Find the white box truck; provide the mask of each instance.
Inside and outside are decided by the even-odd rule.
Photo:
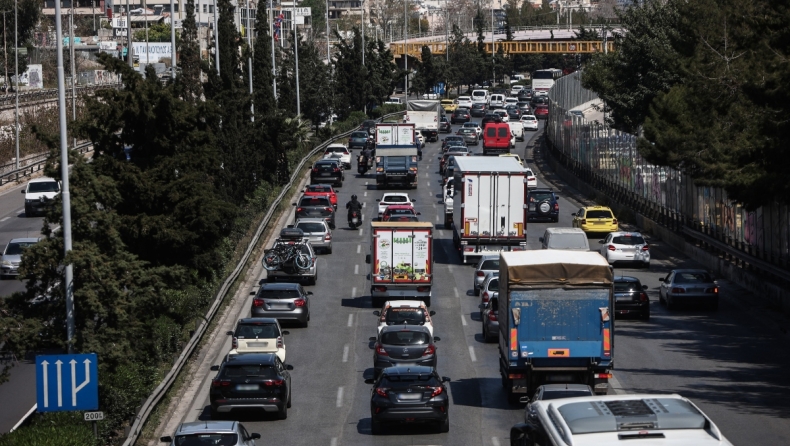
[[[411,147],[415,147],[415,125],[403,123],[378,123],[375,127],[375,143],[377,148],[382,147],[396,147],[400,148]]]
[[[370,264],[371,298],[373,308],[381,307],[385,301],[406,299],[423,300],[429,307],[431,304],[431,290],[433,282],[433,224],[429,222],[372,222],[370,253],[365,260]]]
[[[476,262],[480,256],[505,251],[526,251],[527,224],[528,210],[526,205],[527,189],[527,182],[525,170],[514,157],[456,157],[454,175],[453,217],[452,221],[454,245],[461,253],[465,263]]]
[[[415,124],[417,131],[421,132],[427,142],[438,142],[438,127],[443,111],[439,100],[414,100],[407,103],[403,122]]]

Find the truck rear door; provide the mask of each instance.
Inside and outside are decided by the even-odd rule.
[[[374,228],[373,241],[373,272],[371,278],[373,285],[380,284],[421,284],[419,283],[430,284],[432,279],[432,238],[430,229],[386,228]]]

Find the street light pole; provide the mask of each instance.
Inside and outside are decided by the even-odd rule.
[[[491,16],[492,30],[492,45],[491,49],[492,53],[492,74],[493,72],[492,88],[496,82],[495,61],[495,52],[494,21],[494,17],[493,0],[492,5],[491,11],[492,17]]]
[[[18,61],[18,1],[15,0],[15,75],[16,82],[15,85],[15,131],[16,135],[15,142],[15,169],[19,169],[20,147],[19,138],[20,134],[19,123],[19,84]]]
[[[295,72],[296,90],[296,96],[297,116],[301,115],[300,110],[300,99],[299,84],[298,45],[298,35],[296,23],[295,6],[296,0],[292,0],[292,15],[291,19],[293,27],[294,39]]]
[[[330,66],[331,59],[330,56],[330,48],[329,37],[330,33],[329,22],[329,1],[327,0],[326,3],[326,28],[327,50],[327,65]]]
[[[175,27],[174,0],[171,0],[171,15],[170,19],[171,31],[171,80],[176,79],[177,58],[176,40]],[[146,52],[148,52],[148,35],[146,30]],[[146,10],[146,21],[147,19],[147,8]],[[147,55],[147,58],[151,57]],[[146,26],[147,28],[147,21]]]
[[[69,42],[70,56],[72,102],[72,121],[76,121],[76,76],[77,76],[75,64],[75,39],[74,34],[75,34],[73,18],[74,18],[74,9],[73,0],[70,10],[70,30],[69,32],[70,38]],[[76,134],[73,137],[73,146],[76,151],[76,144],[77,146]]]
[[[7,50],[6,41],[7,29],[5,25],[5,19],[7,11],[2,11],[3,17],[3,27],[4,33],[3,31],[4,43],[4,56],[5,58],[4,67],[7,67]],[[3,77],[4,79],[4,89],[7,94],[8,88],[8,84],[7,69],[5,69]]]
[[[251,36],[252,32],[250,26],[250,13],[251,9],[249,0],[247,2],[247,29],[248,45],[250,49],[248,61],[248,70],[249,86],[249,90],[251,101],[251,121],[254,122],[254,108],[253,85],[253,50],[254,48],[251,41]]]
[[[129,1],[130,0],[126,0],[126,10],[127,32],[127,55],[128,63],[129,67],[133,67],[133,51],[131,29],[131,21]],[[58,2],[61,0],[57,0]]]
[[[408,110],[408,100],[409,96],[408,85],[408,76],[409,78],[408,69],[408,26],[407,9],[407,5],[409,0],[405,0],[404,3],[404,61],[405,74],[404,85],[405,102]]]
[[[220,73],[220,56],[219,51],[218,28],[218,6],[216,0],[214,2],[214,29],[215,51],[215,61],[216,69],[218,76]],[[173,0],[171,0],[172,4]]]

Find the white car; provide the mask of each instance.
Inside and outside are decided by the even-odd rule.
[[[508,105],[509,106],[512,105],[517,106],[518,102],[518,99],[514,97],[508,97],[510,98],[506,98],[505,101],[504,105],[507,110]]]
[[[482,138],[482,129],[477,122],[467,122],[462,125],[462,128],[474,128],[478,136],[478,138]]]
[[[511,131],[512,136],[519,141],[525,141],[523,125],[520,122],[516,121],[508,123]]]
[[[524,89],[524,86],[522,85],[515,85],[513,86],[512,86],[510,91],[510,95],[515,97],[516,96]]]
[[[536,176],[530,168],[526,168],[525,170],[527,179],[527,185],[528,189],[535,188],[537,188],[537,180]]]
[[[460,96],[457,98],[458,104],[458,108],[464,108],[471,109],[472,107],[472,98],[469,96]]]
[[[283,336],[290,333],[282,330],[278,320],[273,318],[259,318],[253,317],[247,318],[239,319],[234,330],[227,332],[227,335],[232,336],[232,345],[228,355],[244,354],[249,353],[276,353],[277,357],[284,363],[286,359],[286,349]]]
[[[407,193],[385,193],[381,199],[377,199],[378,205],[378,218],[381,219],[388,206],[393,205],[413,205],[414,202],[412,201]]]
[[[509,116],[506,110],[501,109],[497,109],[492,111],[492,113],[499,115],[502,121],[506,123],[509,122]]]
[[[24,202],[25,216],[30,217],[40,213],[44,213],[51,202],[61,191],[61,184],[57,179],[46,177],[45,177],[30,180],[26,187],[21,192],[24,196]]]
[[[323,158],[338,158],[345,169],[351,169],[351,153],[346,145],[337,143],[333,143],[326,147],[325,152]]]
[[[385,327],[391,325],[418,325],[427,327],[432,337],[433,333],[433,328],[431,316],[435,315],[435,311],[429,311],[425,303],[419,300],[395,300],[385,302],[382,310],[373,312],[374,315],[379,316],[379,320],[377,328],[379,333]]]
[[[533,115],[523,115],[520,119],[524,130],[531,130],[536,131],[539,129],[538,122],[537,118]]]
[[[432,100],[439,99],[439,95],[435,93],[426,93],[422,95],[422,99]]]
[[[650,264],[650,256],[649,245],[641,233],[635,232],[625,232],[622,231],[609,233],[604,240],[600,240],[601,247],[600,252],[607,260],[610,265],[616,262],[633,262],[643,267],[648,268]]]

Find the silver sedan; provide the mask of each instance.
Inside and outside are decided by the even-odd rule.
[[[672,309],[681,304],[707,304],[712,310],[717,310],[719,301],[719,290],[718,286],[711,275],[705,270],[693,269],[679,269],[671,271],[665,278],[660,278],[661,284],[659,290],[659,297],[660,303],[667,305],[667,309]]]
[[[473,128],[461,128],[456,134],[463,137],[466,144],[475,146],[479,144],[479,137],[477,131]]]

